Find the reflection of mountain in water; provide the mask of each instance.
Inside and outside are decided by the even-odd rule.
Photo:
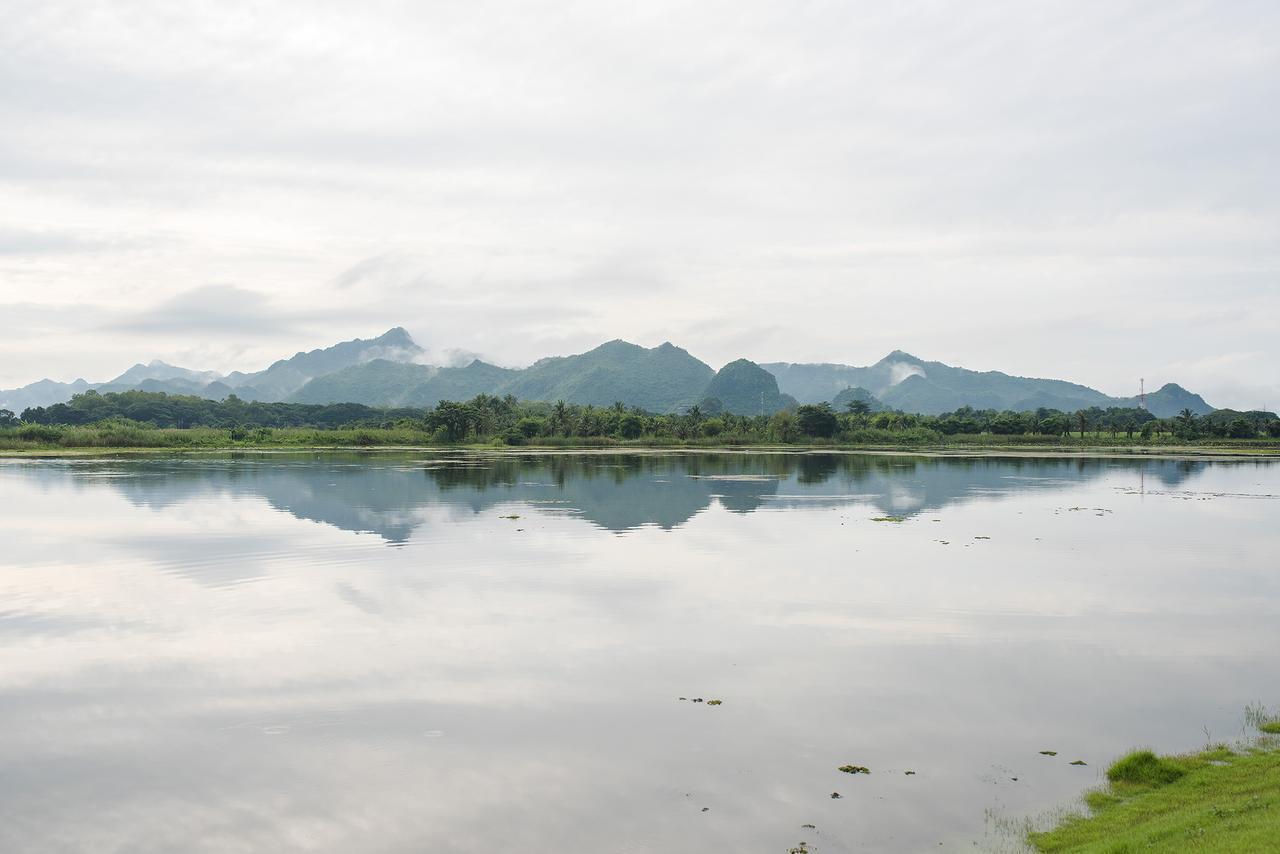
[[[1119,470],[1174,486],[1201,471],[1207,463],[1194,461],[1038,458],[981,458],[766,453],[449,455],[437,458],[381,453],[279,454],[135,460],[85,461],[33,465],[26,471],[38,478],[62,478],[68,471],[79,482],[107,482],[134,503],[160,508],[207,495],[259,496],[281,511],[346,530],[375,533],[391,543],[405,543],[431,507],[486,512],[503,503],[524,503],[534,512],[568,512],[617,533],[645,525],[676,528],[716,501],[731,512],[825,506],[852,501],[867,502],[885,514],[910,515],[977,498],[1060,487]]]

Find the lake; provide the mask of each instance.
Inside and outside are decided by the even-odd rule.
[[[784,852],[802,842],[818,852],[971,850],[1002,845],[1001,824],[1068,804],[1133,745],[1178,751],[1240,736],[1247,703],[1280,704],[1280,466],[1263,461],[751,453],[447,454],[422,452],[260,453],[0,461],[0,768],[0,851]]]

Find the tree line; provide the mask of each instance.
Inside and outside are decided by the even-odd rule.
[[[219,428],[240,441],[276,428],[340,429],[414,429],[442,442],[497,441],[513,445],[534,444],[544,439],[707,440],[748,443],[826,440],[838,442],[937,441],[956,436],[1104,437],[1148,440],[1257,439],[1280,437],[1280,421],[1272,413],[1220,410],[1201,417],[1186,409],[1176,417],[1161,419],[1142,408],[1096,407],[1069,412],[1045,408],[1022,412],[962,408],[938,416],[898,412],[871,412],[865,401],[853,400],[840,412],[827,403],[801,405],[769,415],[737,415],[720,411],[713,400],[678,413],[660,414],[618,403],[608,407],[523,400],[482,394],[468,401],[441,401],[435,407],[386,409],[348,403],[325,405],[244,401],[232,395],[221,401],[144,391],[105,392],[85,391],[65,403],[25,409],[20,416],[0,409],[0,427],[119,425],[161,428]]]

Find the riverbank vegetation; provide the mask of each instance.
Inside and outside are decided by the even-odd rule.
[[[898,412],[871,412],[864,402],[852,399],[844,412],[825,404],[803,405],[769,415],[744,416],[696,406],[680,413],[660,414],[616,404],[608,407],[528,401],[482,394],[466,402],[443,401],[431,409],[383,409],[356,404],[323,405],[249,402],[230,396],[221,401],[137,391],[101,394],[92,391],[77,395],[68,403],[25,410],[20,416],[0,409],[0,450],[90,447],[364,446],[474,444],[517,446],[606,446],[611,445],[708,446],[765,444],[882,447],[1042,447],[1191,446],[1280,449],[1280,421],[1272,413],[1220,410],[1202,417],[1187,411],[1172,419],[1157,419],[1144,409],[1096,408],[1069,413],[1049,409],[1015,412],[963,408],[937,417]]]
[[[1280,835],[1280,746],[1272,739],[1235,751],[1221,745],[1193,755],[1158,757],[1148,751],[1137,751],[1119,760],[1108,770],[1108,785],[1085,796],[1091,815],[1071,815],[1051,831],[1028,834],[1033,849],[1044,852],[1166,852],[1201,851],[1249,853],[1274,850]]]

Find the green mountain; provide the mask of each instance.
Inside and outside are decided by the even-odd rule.
[[[1146,395],[1146,408],[1155,416],[1161,418],[1171,417],[1181,413],[1183,409],[1190,409],[1195,415],[1205,415],[1216,411],[1199,396],[1174,383],[1167,383],[1155,392]],[[1115,405],[1139,406],[1139,397],[1124,399]]]
[[[428,379],[409,389],[403,399],[406,406],[433,407],[441,400],[468,400],[482,393],[495,394],[505,394],[507,385],[519,372],[511,369],[499,367],[476,359],[466,366],[440,368]]]
[[[831,401],[833,409],[839,412],[848,411],[848,404],[856,400],[860,400],[868,405],[870,412],[879,412],[887,410],[887,406],[866,389],[859,387],[848,387],[837,394]]]
[[[721,411],[742,415],[771,414],[781,409],[796,406],[795,398],[779,393],[776,377],[756,364],[744,358],[726,364],[712,378],[702,393],[702,408],[710,414]]]
[[[684,409],[700,400],[714,372],[709,366],[690,355],[687,351],[668,343],[650,349],[615,339],[585,353],[571,356],[546,358],[519,372],[499,392],[512,394],[521,399],[554,400],[606,406],[618,401],[654,412],[670,412]]]
[[[232,393],[245,400],[362,403],[373,406],[432,406],[441,399],[464,400],[481,393],[606,406],[618,401],[654,412],[681,411],[703,400],[718,400],[725,411],[748,413],[771,412],[796,403],[831,401],[838,411],[851,396],[877,401],[872,407],[935,414],[963,407],[1018,410],[1049,408],[1071,411],[1082,408],[1137,405],[1136,398],[1113,398],[1087,386],[1058,380],[1012,376],[998,371],[977,372],[895,351],[866,368],[836,364],[755,363],[738,359],[717,372],[671,342],[649,349],[617,339],[577,355],[545,358],[524,369],[503,368],[477,360],[463,367],[435,367],[419,364],[425,351],[399,326],[373,339],[357,339],[281,359],[262,371],[226,375],[178,367],[159,361],[136,365],[107,383],[39,381],[18,389],[0,390],[0,408],[16,411],[63,402],[84,390],[117,391],[136,389],[221,399]],[[1171,382],[1146,397],[1148,409],[1159,417],[1170,417],[1185,408],[1202,415],[1214,410],[1199,396]]]

